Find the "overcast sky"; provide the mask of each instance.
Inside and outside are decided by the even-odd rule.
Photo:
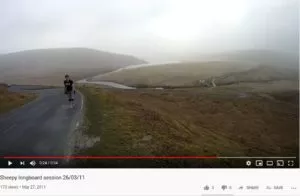
[[[152,61],[159,59],[178,60],[179,56],[191,53],[205,53],[226,51],[242,49],[271,49],[291,51],[298,51],[299,37],[299,5],[297,0],[0,0],[0,53],[5,53],[22,50],[42,48],[71,47],[85,47],[120,53],[131,54]]]

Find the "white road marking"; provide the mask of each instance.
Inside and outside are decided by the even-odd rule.
[[[80,109],[82,112],[83,108],[83,95],[79,90],[75,89],[76,93],[79,93],[81,97],[81,105]]]
[[[76,123],[76,129],[79,125],[79,122]]]
[[[81,99],[81,111],[83,108],[83,96]]]

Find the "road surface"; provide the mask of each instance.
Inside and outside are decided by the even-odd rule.
[[[135,65],[131,65],[124,67],[118,69],[110,72],[94,76],[93,78],[92,76],[92,81],[97,81],[101,80],[101,76],[108,74],[119,72],[124,70],[137,68],[144,67],[155,66],[159,66],[169,64],[176,64],[181,62],[179,61],[164,61],[164,62],[148,63]]]
[[[75,107],[71,109],[66,96],[62,88],[38,90],[23,90],[29,87],[27,86],[12,86],[9,90],[16,91],[28,91],[37,93],[39,95],[37,99],[27,104],[20,108],[14,110],[9,113],[0,116],[0,156],[62,156],[70,152],[70,140],[72,133],[78,126],[81,119],[82,104],[83,104],[81,95],[78,92],[75,96]]]
[[[113,82],[101,81],[88,81],[85,79],[81,80],[75,82],[78,84],[95,84],[105,87],[105,86],[108,87],[123,89],[135,89],[137,88],[127,86],[125,85]]]

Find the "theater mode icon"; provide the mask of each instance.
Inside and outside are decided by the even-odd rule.
[[[268,160],[266,163],[267,166],[272,167],[274,164],[273,160]]]

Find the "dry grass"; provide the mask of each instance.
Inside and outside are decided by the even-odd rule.
[[[139,85],[158,86],[178,86],[191,85],[195,80],[204,79],[213,76],[217,76],[222,75],[227,73],[231,73],[241,71],[248,69],[254,65],[247,63],[225,61],[215,62],[192,62],[169,64],[157,66],[142,67],[130,69],[125,69],[121,71],[117,72],[108,73],[101,76],[96,77],[92,80],[112,81],[124,84],[135,86]]]
[[[81,154],[96,155],[127,155],[184,156],[190,155],[245,156],[293,156],[298,155],[298,91],[275,93],[248,92],[235,88],[195,89],[167,90],[162,91],[146,90],[126,91],[110,89],[106,90],[93,87],[80,87],[87,99],[87,120],[89,127],[86,133],[91,136],[100,136],[102,140],[92,147],[84,150]]]
[[[58,69],[55,71],[49,71],[46,73],[33,72],[29,73],[22,72],[18,73],[14,73],[13,75],[9,76],[0,76],[0,80],[4,81],[7,83],[13,84],[28,85],[32,85],[57,86],[63,86],[64,77],[66,73],[70,75],[73,80],[75,81],[93,76],[96,73],[104,73],[108,71],[112,71],[112,69],[104,69],[100,68],[96,69],[90,69],[80,68],[82,69],[77,68],[77,69],[70,70],[62,69]]]
[[[17,93],[8,91],[8,90],[6,85],[0,85],[0,114],[5,113],[11,110],[12,109],[19,107],[30,101],[31,101],[36,97],[34,94],[24,93]]]
[[[156,66],[144,67],[129,69],[125,69],[117,72],[113,72],[98,76],[93,78],[93,80],[111,81],[141,88],[146,87],[186,87],[199,86],[198,80],[203,80],[209,81],[213,77],[217,86],[237,83],[254,82],[266,82],[280,80],[289,80],[298,81],[298,70],[291,68],[284,68],[277,66],[260,65],[258,64],[235,61],[213,61],[211,62],[178,63]]]

